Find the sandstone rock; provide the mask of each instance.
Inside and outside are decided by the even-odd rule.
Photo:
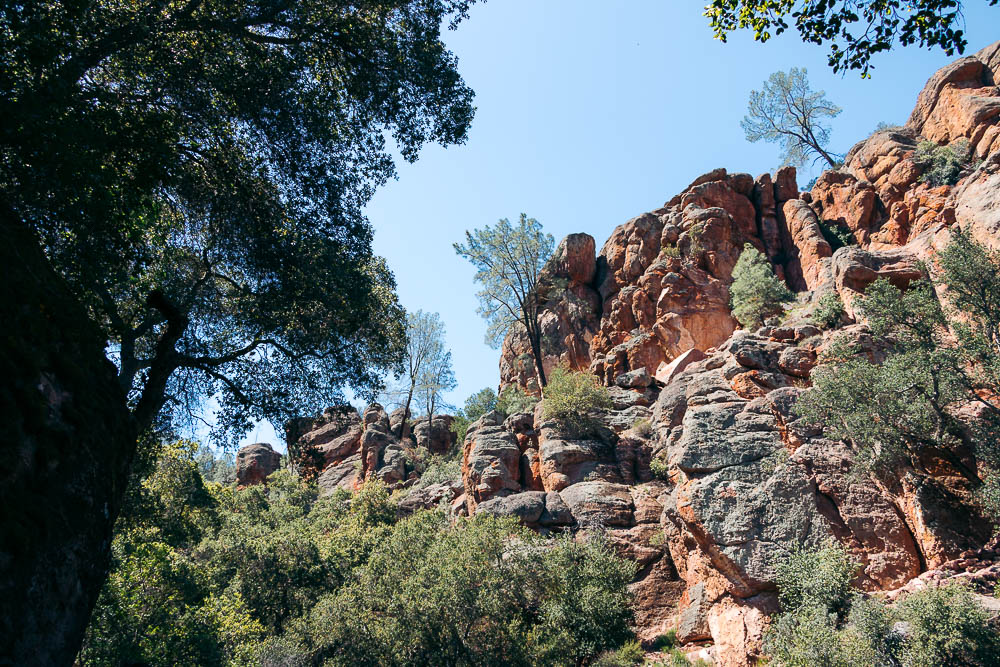
[[[879,278],[884,278],[901,289],[905,289],[911,281],[919,279],[924,275],[917,258],[910,249],[902,248],[880,251],[866,251],[850,245],[839,249],[833,256],[832,271],[836,287],[841,296],[847,315],[855,318],[854,300],[872,283]]]
[[[265,483],[267,476],[276,471],[280,465],[281,455],[273,450],[270,444],[264,443],[246,444],[238,450],[236,457],[236,470],[237,486],[242,487]]]
[[[495,412],[489,412],[470,426],[466,438],[463,456],[462,475],[467,498],[466,502],[470,514],[474,513],[477,505],[496,496],[508,495],[522,490],[519,482],[521,452],[515,435],[504,429],[500,424],[500,415]]]
[[[461,479],[456,479],[409,490],[397,505],[399,513],[404,516],[411,514],[420,509],[435,509],[444,502],[450,504],[463,493],[464,487]]]
[[[615,384],[622,388],[631,389],[644,389],[652,383],[652,379],[645,366],[619,375],[615,380]]]
[[[447,415],[434,415],[433,424],[429,424],[426,417],[417,418],[412,424],[412,430],[417,446],[426,448],[433,453],[440,454],[446,453],[451,450],[456,441],[456,434],[451,430],[451,426],[454,421],[454,417]]]
[[[665,385],[668,385],[673,379],[687,368],[692,363],[705,359],[706,355],[700,350],[696,348],[692,348],[678,356],[669,363],[664,362],[656,369],[655,379]]]
[[[559,493],[578,523],[605,526],[629,526],[634,523],[632,498],[627,486],[601,481],[584,481],[567,487]]]
[[[360,453],[355,453],[339,463],[327,466],[316,480],[321,496],[329,495],[339,488],[347,490],[353,490],[359,486],[362,480],[362,466]]]

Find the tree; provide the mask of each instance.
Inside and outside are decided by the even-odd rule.
[[[872,55],[892,48],[898,43],[903,46],[939,47],[948,55],[964,52],[967,42],[964,36],[961,0],[832,0],[828,2],[809,2],[805,0],[713,0],[704,13],[709,19],[716,38],[725,41],[729,32],[739,29],[753,29],[755,40],[763,42],[785,31],[792,20],[803,41],[820,45],[828,43],[830,48],[828,62],[834,71],[861,70],[862,76],[869,77]],[[999,0],[988,0],[989,5],[996,5]]]
[[[498,398],[495,391],[491,388],[487,387],[468,397],[462,409],[458,410],[451,427],[452,431],[456,433],[456,440],[460,449],[465,438],[469,425],[488,412],[498,408]]]
[[[539,298],[535,290],[540,272],[553,251],[554,241],[552,236],[544,233],[538,221],[522,213],[516,226],[511,224],[508,219],[501,219],[495,226],[466,232],[466,244],[454,243],[456,253],[469,260],[476,269],[475,280],[483,286],[477,294],[480,304],[478,312],[488,322],[487,343],[497,349],[513,327],[522,327],[527,335],[532,350],[539,387],[547,385],[542,361]]]
[[[429,313],[419,310],[406,316],[406,342],[402,374],[396,378],[397,385],[389,392],[393,402],[404,409],[397,436],[402,438],[413,400],[423,394],[432,402],[443,389],[437,384],[454,382],[450,364],[450,353],[446,350],[444,340],[445,330],[438,313]]]
[[[802,166],[815,154],[814,161],[822,158],[834,169],[838,163],[825,147],[829,141],[830,127],[824,123],[824,119],[836,117],[842,110],[826,99],[824,91],[812,92],[808,81],[806,69],[793,67],[787,73],[778,71],[772,74],[760,90],[751,91],[747,114],[741,122],[748,142],[756,142],[760,140],[781,145],[783,151],[781,159],[785,165]]]
[[[0,12],[0,115],[0,211],[16,272],[45,280],[46,297],[61,291],[63,280],[84,311],[69,327],[98,329],[97,355],[109,350],[115,363],[118,389],[111,393],[97,380],[105,402],[126,409],[131,425],[118,430],[95,409],[90,428],[129,440],[80,455],[81,475],[105,481],[70,493],[79,504],[82,489],[93,489],[103,528],[67,520],[68,531],[51,531],[52,558],[4,543],[0,579],[27,582],[80,568],[80,560],[58,552],[78,534],[93,542],[74,551],[98,563],[107,559],[110,527],[117,513],[140,431],[197,416],[205,398],[218,394],[218,428],[234,438],[253,418],[279,421],[332,403],[349,386],[362,396],[376,392],[383,372],[402,358],[402,316],[390,272],[371,250],[371,229],[361,210],[375,188],[395,173],[384,135],[393,135],[405,159],[413,160],[424,142],[463,142],[472,116],[472,96],[440,38],[441,25],[464,17],[468,0],[373,0],[357,3],[282,0],[52,3],[28,0]],[[17,664],[64,663],[72,658],[96,589],[89,576],[78,596],[37,597],[24,609],[19,596],[5,596],[2,616],[32,627],[34,614],[63,614],[67,633],[4,632]],[[59,482],[42,482],[48,473],[28,465],[7,486],[8,508],[26,505],[16,490],[50,488],[54,502],[29,501],[62,515],[54,500]],[[25,404],[41,405],[35,380],[3,406],[11,414],[23,413]],[[42,429],[32,434],[39,460],[76,461],[56,454],[61,444],[41,442]],[[91,390],[85,374],[63,373],[61,391],[75,395]],[[23,303],[11,302],[11,330],[32,330]],[[57,274],[27,272],[39,245]],[[90,361],[66,358],[62,366],[85,368]],[[4,534],[22,535],[11,523],[4,517]],[[3,298],[27,299],[30,289]]]
[[[991,481],[1000,467],[1000,452],[996,445],[1000,431],[1000,409],[995,400],[1000,388],[1000,256],[959,231],[935,258],[943,305],[930,281],[916,281],[904,292],[882,279],[870,285],[859,304],[876,342],[886,349],[886,359],[878,364],[846,345],[836,345],[813,375],[813,389],[802,396],[795,409],[810,422],[824,424],[831,436],[849,441],[858,452],[860,464],[876,471],[890,472],[906,462],[917,466],[922,451],[932,450],[945,458],[975,486],[981,485],[977,471],[966,466],[955,451],[959,446],[973,452]]]
[[[418,406],[427,414],[429,427],[433,426],[433,418],[436,408],[448,406],[443,399],[443,393],[454,389],[457,384],[451,365],[451,351],[446,351],[431,360],[421,377],[417,390]]]
[[[762,326],[767,318],[782,312],[782,304],[792,300],[794,296],[787,286],[775,276],[767,257],[747,242],[732,272],[733,281],[730,287],[730,304],[733,315],[743,327]]]

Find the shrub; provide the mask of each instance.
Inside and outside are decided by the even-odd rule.
[[[960,179],[963,170],[970,166],[970,146],[967,140],[962,139],[949,145],[941,146],[932,141],[921,141],[913,155],[913,161],[925,170],[919,180],[932,186],[953,185]]]
[[[658,650],[662,650],[674,648],[678,645],[677,634],[676,629],[671,629],[657,638],[654,643],[654,647]]]
[[[496,404],[496,410],[504,415],[508,415],[527,412],[532,412],[539,399],[532,395],[527,394],[520,386],[511,384],[504,387],[499,394]]]
[[[730,303],[733,315],[743,327],[762,326],[766,318],[783,312],[782,304],[793,300],[794,296],[787,286],[774,275],[770,263],[764,255],[748,243],[741,254],[733,271],[733,282],[730,288]]]
[[[813,607],[841,615],[848,607],[851,591],[851,583],[859,566],[852,561],[847,551],[839,544],[833,543],[823,548],[812,550],[801,548],[794,550],[785,561],[778,565],[776,581],[783,611],[794,611],[804,607]]]
[[[669,481],[669,466],[665,459],[661,457],[654,457],[650,462],[650,472],[658,479],[665,481]]]
[[[595,376],[589,373],[572,371],[562,368],[557,368],[551,373],[544,391],[543,419],[557,419],[572,427],[586,428],[593,425],[593,412],[601,410],[609,410],[613,405],[607,388],[600,384]]]
[[[660,251],[660,256],[667,258],[679,258],[681,255],[680,249],[675,245],[670,246],[663,246]]]
[[[842,300],[836,291],[831,291],[826,293],[821,296],[812,314],[812,318],[821,329],[830,329],[839,324],[845,312]]]
[[[432,456],[427,463],[423,472],[415,484],[410,488],[423,488],[435,484],[461,479],[461,462],[458,457]]]
[[[850,230],[833,221],[820,220],[819,223],[821,234],[831,247],[831,251],[835,251],[845,246],[856,245],[856,241]]]
[[[652,435],[653,431],[652,425],[649,419],[641,418],[634,422],[632,429],[636,434],[642,437],[649,437]]]
[[[908,625],[903,651],[906,667],[930,667],[940,665],[965,665],[983,667],[1000,665],[1000,641],[989,623],[989,615],[978,603],[967,587],[954,583],[931,588],[908,595],[898,606],[899,615]]]
[[[634,665],[643,663],[645,655],[641,645],[637,640],[631,640],[622,645],[620,648],[614,651],[607,651],[598,656],[596,660],[592,663],[593,667],[630,667]]]

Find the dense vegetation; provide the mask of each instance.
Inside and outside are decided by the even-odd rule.
[[[975,486],[980,486],[981,471],[986,477],[980,496],[992,517],[1000,517],[996,472],[1000,469],[1000,450],[997,445],[1000,428],[1000,410],[989,399],[1000,394],[1000,255],[957,231],[947,246],[934,258],[936,281],[915,281],[904,292],[884,279],[872,283],[859,303],[877,346],[885,352],[885,360],[878,364],[860,350],[837,341],[826,353],[825,363],[813,373],[814,388],[798,401],[797,411],[810,421],[823,425],[831,436],[847,440],[856,449],[860,466],[880,474],[894,474],[905,466],[921,466],[920,455],[931,452],[946,459]],[[979,470],[970,467],[961,458],[962,450],[975,454]],[[935,287],[941,290],[943,299],[939,301]]]
[[[401,519],[385,486],[373,481],[355,495],[342,491],[320,499],[316,489],[282,470],[270,476],[269,484],[242,489],[203,480],[194,444],[179,441],[164,448],[150,475],[137,484],[114,538],[112,572],[101,594],[79,658],[83,665],[149,664],[154,665],[550,665],[577,664],[630,640],[631,600],[627,587],[635,572],[634,564],[619,557],[599,538],[579,542],[569,537],[545,538],[521,526],[516,520],[482,516],[452,524],[441,511],[424,511]]]
[[[840,545],[831,545],[817,550],[799,549],[777,567],[777,581],[782,609],[768,632],[765,645],[776,667],[849,667],[860,665],[879,667],[929,667],[939,665],[966,665],[972,667],[993,667],[1000,664],[1000,639],[990,624],[989,614],[963,585],[953,583],[908,594],[902,601],[891,607],[873,598],[866,598],[851,587],[858,567]]]

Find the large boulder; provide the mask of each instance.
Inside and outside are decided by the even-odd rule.
[[[236,457],[236,475],[238,487],[245,487],[263,483],[270,474],[276,471],[280,467],[281,455],[273,449],[271,445],[266,443],[255,443],[242,446],[238,451]]]

